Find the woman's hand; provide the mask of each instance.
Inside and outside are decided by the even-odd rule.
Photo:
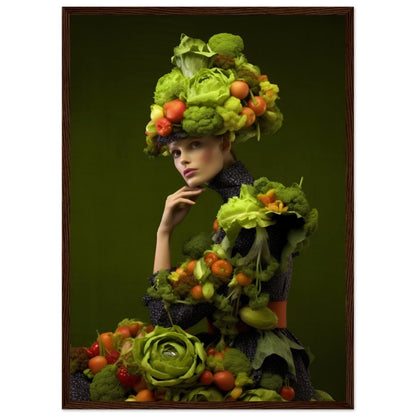
[[[167,197],[164,210],[158,232],[162,233],[171,234],[176,226],[183,220],[197,199],[205,190],[205,188],[193,188],[185,186]]]

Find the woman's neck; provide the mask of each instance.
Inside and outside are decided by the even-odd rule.
[[[252,185],[254,181],[253,177],[251,175],[241,161],[233,161],[233,163],[219,172],[207,185],[209,188],[214,190],[219,193],[225,203],[231,197],[235,196],[239,196],[240,190],[242,184],[247,184]]]

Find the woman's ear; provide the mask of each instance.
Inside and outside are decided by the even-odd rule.
[[[231,151],[232,144],[231,143],[230,137],[228,135],[224,135],[223,137],[222,146],[222,150],[225,151]]]

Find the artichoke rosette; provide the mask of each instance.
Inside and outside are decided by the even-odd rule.
[[[202,342],[196,337],[186,332],[176,325],[167,328],[156,326],[154,330],[142,338],[136,338],[133,347],[133,357],[140,368],[144,378],[149,386],[156,387],[186,387],[196,383],[205,368],[206,354]]]

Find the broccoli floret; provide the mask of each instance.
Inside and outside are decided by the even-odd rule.
[[[87,350],[83,347],[71,347],[70,350],[70,373],[73,374],[79,371],[81,372],[87,368],[88,368],[89,354],[88,356]]]
[[[227,33],[219,33],[214,35],[210,38],[208,42],[208,46],[215,52],[222,55],[233,57],[239,56],[243,52],[244,48],[244,44],[243,40],[240,36]]]
[[[113,364],[106,366],[95,375],[90,386],[91,401],[124,401],[127,397],[130,390],[127,388],[121,385],[116,375],[118,367]]]
[[[211,248],[212,242],[211,236],[207,233],[202,232],[190,237],[184,242],[183,247],[183,253],[184,255],[193,259],[198,259],[203,256],[204,252]]]
[[[248,116],[240,115],[242,108],[241,101],[237,98],[232,96],[226,100],[223,106],[217,106],[216,111],[220,114],[224,121],[223,128],[216,134],[224,133],[227,131],[235,131],[239,130],[244,127]]]
[[[220,129],[223,125],[223,119],[217,112],[214,108],[210,107],[202,106],[201,107],[195,106],[190,106],[184,113],[182,125],[184,130],[191,136],[200,137],[213,134]]]

